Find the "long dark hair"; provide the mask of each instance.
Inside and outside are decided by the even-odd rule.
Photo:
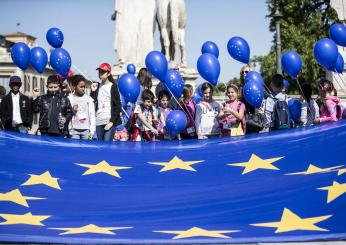
[[[146,69],[148,68],[141,68],[139,71],[138,75],[137,77],[144,89],[149,89],[149,91],[152,87],[152,76],[148,70]]]

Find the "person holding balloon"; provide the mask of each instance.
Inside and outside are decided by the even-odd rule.
[[[244,135],[246,131],[245,112],[245,105],[239,99],[240,89],[234,84],[228,84],[226,91],[226,95],[228,96],[229,100],[223,103],[221,111],[219,116],[220,120],[221,131],[223,136],[237,136]]]
[[[185,128],[183,132],[180,134],[182,139],[196,139],[197,135],[196,134],[195,124],[196,104],[193,100],[193,86],[189,84],[185,84],[184,87],[183,92],[183,96],[180,102],[180,106],[185,114],[187,119],[187,123]]]
[[[169,135],[168,134],[166,127],[166,119],[171,111],[172,111],[169,107],[169,102],[171,97],[169,93],[167,91],[163,90],[159,92],[158,99],[158,103],[156,111],[157,113],[157,117],[159,122],[157,127],[158,133],[158,140],[171,139]]]
[[[300,121],[302,124],[302,126],[309,126],[313,125],[315,121],[319,118],[319,108],[315,100],[311,98],[313,90],[310,84],[306,83],[305,83],[301,86],[304,100],[303,101],[301,111]]]
[[[196,111],[195,122],[196,132],[199,139],[206,139],[210,137],[216,136],[220,136],[219,117],[220,112],[221,108],[220,104],[214,100],[212,96],[213,92],[213,87],[210,83],[204,82],[201,87],[203,96],[203,101],[197,104]]]
[[[120,96],[117,85],[114,81],[111,72],[111,66],[107,63],[103,63],[97,68],[101,84],[97,90],[91,92],[90,96],[94,99],[95,103],[96,117],[96,131],[98,140],[102,140],[109,141],[113,140],[116,128],[118,125],[122,124],[120,113],[121,111],[121,105]]]

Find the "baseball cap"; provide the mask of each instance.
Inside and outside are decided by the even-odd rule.
[[[100,64],[100,66],[95,70],[99,70],[99,69],[107,72],[111,72],[111,65],[107,63],[104,63]]]
[[[18,76],[11,76],[9,82],[10,86],[12,83],[20,83],[21,85],[22,82],[20,77]]]

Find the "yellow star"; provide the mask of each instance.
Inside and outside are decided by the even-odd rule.
[[[171,239],[178,239],[194,237],[205,237],[224,238],[232,238],[221,233],[229,233],[240,232],[240,230],[213,230],[211,231],[203,229],[197,227],[193,227],[193,228],[183,231],[182,230],[178,231],[154,231],[154,232],[170,234],[177,234],[177,236],[175,236]]]
[[[307,175],[319,173],[326,173],[339,170],[337,169],[344,166],[343,165],[337,166],[326,168],[320,168],[314,165],[310,164],[307,170],[305,171],[292,173],[284,174],[287,175]]]
[[[121,178],[117,171],[118,170],[126,169],[130,169],[132,167],[114,166],[109,165],[109,163],[105,161],[101,161],[101,162],[95,165],[89,164],[77,164],[77,165],[88,168],[82,175],[88,175],[98,173],[105,173],[115,177]]]
[[[23,186],[30,185],[34,185],[41,184],[46,185],[53,188],[61,190],[61,189],[58,183],[58,178],[56,178],[52,177],[49,171],[47,171],[40,175],[30,174],[29,173],[30,177],[26,182],[21,185]]]
[[[343,183],[341,184],[335,181],[333,181],[333,185],[332,186],[328,186],[320,188],[317,189],[322,190],[327,190],[328,192],[327,199],[327,203],[329,203],[331,202],[343,194],[346,193],[346,183]]]
[[[27,200],[41,200],[46,198],[31,197],[29,196],[23,196],[20,191],[19,189],[15,189],[11,191],[6,193],[0,193],[0,201],[8,201],[13,202],[20,205],[27,207],[29,207]]]
[[[175,157],[168,162],[147,162],[150,164],[162,166],[165,166],[159,171],[162,172],[169,171],[171,170],[178,169],[192,171],[196,171],[195,169],[191,167],[191,165],[199,163],[204,162],[204,160],[196,161],[184,161],[179,158],[180,157],[174,156]]]
[[[244,174],[254,171],[258,169],[265,169],[278,170],[280,169],[271,164],[283,158],[285,157],[272,158],[268,159],[263,159],[254,154],[252,154],[250,160],[247,162],[238,163],[232,164],[228,164],[226,165],[232,166],[245,167],[244,171],[241,173]]]
[[[50,217],[51,216],[47,216],[33,215],[29,212],[23,215],[9,214],[0,214],[0,218],[1,217],[7,221],[0,223],[0,225],[8,225],[23,224],[28,225],[43,226],[45,225],[40,222],[42,221]]]
[[[315,225],[317,223],[325,220],[331,217],[333,215],[328,215],[309,218],[304,218],[306,219],[301,218],[297,215],[291,211],[289,209],[285,208],[282,215],[281,220],[278,222],[271,222],[265,223],[251,224],[252,226],[271,227],[277,228],[275,232],[276,233],[278,233],[299,230],[321,231],[327,231],[329,230],[325,229],[319,227]]]
[[[78,234],[84,233],[88,233],[105,234],[113,235],[117,234],[111,231],[113,230],[130,229],[133,227],[100,227],[93,224],[89,224],[81,227],[73,228],[49,228],[49,229],[66,231],[58,235]]]
[[[346,168],[342,168],[344,169],[338,169],[338,176],[342,175],[342,174],[346,173]]]

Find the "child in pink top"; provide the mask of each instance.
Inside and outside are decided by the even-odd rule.
[[[321,113],[321,117],[320,118],[315,120],[315,123],[322,123],[332,121],[338,121],[340,117],[340,111],[341,109],[339,105],[340,100],[336,95],[336,90],[335,90],[333,85],[331,81],[326,80],[322,80],[319,85],[319,92],[320,96],[323,100],[323,104],[320,109]]]
[[[226,95],[228,96],[229,100],[222,104],[222,109],[220,115],[220,123],[221,131],[223,136],[236,136],[245,134],[246,129],[245,116],[244,117],[245,111],[245,104],[238,100],[239,98],[239,89],[235,84],[231,84],[227,86]]]
[[[169,135],[166,128],[166,120],[169,114],[172,110],[168,107],[171,96],[170,95],[167,91],[163,90],[159,92],[158,99],[157,113],[158,123],[159,121],[157,128],[159,134],[158,136],[158,140],[170,139]]]
[[[197,137],[195,126],[195,124],[196,104],[192,101],[193,95],[193,86],[189,84],[185,84],[187,85],[184,85],[183,93],[183,97],[180,103],[180,107],[184,112],[187,118],[187,122],[185,130],[180,134],[182,139],[196,139]]]

